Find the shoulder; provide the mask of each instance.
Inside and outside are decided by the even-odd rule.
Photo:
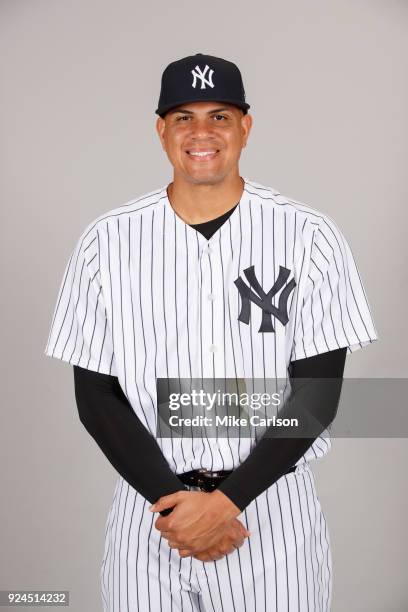
[[[119,219],[130,218],[135,218],[148,211],[149,213],[156,207],[161,206],[162,201],[166,196],[166,186],[164,186],[134,198],[106,211],[90,221],[84,228],[77,242],[77,246],[85,250],[94,242],[98,239],[98,235],[101,231],[105,231],[108,226],[118,222]]]
[[[288,196],[283,194],[273,187],[267,186],[245,178],[245,190],[251,198],[251,200],[256,202],[262,206],[275,206],[276,210],[290,217],[296,216],[301,221],[311,227],[314,233],[320,234],[321,233],[325,236],[337,237],[339,239],[342,235],[341,231],[334,219],[324,212],[302,201],[296,200]]]

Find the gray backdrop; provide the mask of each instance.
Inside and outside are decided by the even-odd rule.
[[[172,171],[155,135],[154,124],[161,72],[170,61],[197,51],[222,56],[239,63],[255,123],[242,159],[241,174],[332,215],[350,243],[366,288],[380,340],[347,358],[347,377],[407,377],[407,329],[406,208],[408,8],[407,3],[395,0],[269,1],[143,2],[92,0],[1,0],[1,78],[2,312],[3,332],[2,371],[4,375],[1,440],[1,589],[70,589],[72,611],[101,611],[99,575],[105,523],[117,475],[79,421],[74,396],[72,366],[43,356],[57,293],[67,259],[85,225],[102,213],[130,199],[168,183]],[[323,509],[328,519],[334,562],[334,612],[399,611],[407,610],[406,565],[407,536],[405,527],[407,440],[365,440],[334,440],[332,452],[313,467]]]

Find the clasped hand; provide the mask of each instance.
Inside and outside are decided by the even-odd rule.
[[[155,521],[155,526],[167,540],[170,548],[178,550],[181,557],[192,556],[202,561],[208,561],[221,558],[243,544],[245,539],[251,534],[236,517],[241,513],[240,509],[225,495],[221,491],[215,490],[210,493],[198,491],[182,491],[162,497],[148,509],[154,512],[160,512],[167,508],[175,507],[168,516],[161,516]]]

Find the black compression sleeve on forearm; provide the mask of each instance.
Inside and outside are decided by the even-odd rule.
[[[155,503],[159,497],[185,489],[184,485],[171,470],[157,442],[136,415],[121,387],[117,377],[74,366],[75,394],[80,420],[88,432],[94,439],[112,465],[127,482],[150,502]]]
[[[347,347],[292,362],[289,369],[292,392],[289,400],[278,414],[279,417],[298,418],[300,423],[313,421],[313,437],[285,437],[282,430],[277,432],[276,427],[271,425],[243,462],[221,483],[218,489],[228,496],[241,511],[254,499],[274,483],[301,458],[314,441],[335,418],[340,397]],[[324,384],[323,378],[331,378]]]

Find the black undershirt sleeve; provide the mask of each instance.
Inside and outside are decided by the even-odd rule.
[[[94,439],[107,458],[120,475],[136,490],[151,503],[157,502],[158,497],[186,489],[184,484],[171,470],[157,442],[135,413],[122,389],[117,377],[93,371],[74,365],[75,396],[80,420],[88,432]]]
[[[171,469],[156,440],[141,422],[124,394],[117,377],[74,366],[75,395],[80,420],[112,465],[127,482],[152,504],[160,497],[181,490],[185,490],[184,484]],[[229,475],[219,487],[242,511],[253,499],[274,482],[303,455],[315,438],[268,438],[266,433],[252,451],[246,460]],[[296,390],[296,377],[319,377],[342,378],[346,349],[340,349],[291,363],[289,370],[292,387],[299,393],[299,400],[281,411],[280,416],[286,410],[285,416],[298,416],[305,398],[308,394],[307,413],[312,412],[323,424],[331,421],[336,413],[339,390],[334,384],[324,397],[314,397],[321,389],[313,391],[313,384],[309,383]]]
[[[294,438],[294,428],[276,428],[273,424],[268,428],[247,457],[218,487],[227,496],[242,510],[254,499],[275,482],[302,457],[315,440],[332,422],[336,414],[341,391],[347,348],[336,350],[292,362],[289,369],[292,392],[288,400],[277,416],[284,418],[298,418],[300,426]]]

